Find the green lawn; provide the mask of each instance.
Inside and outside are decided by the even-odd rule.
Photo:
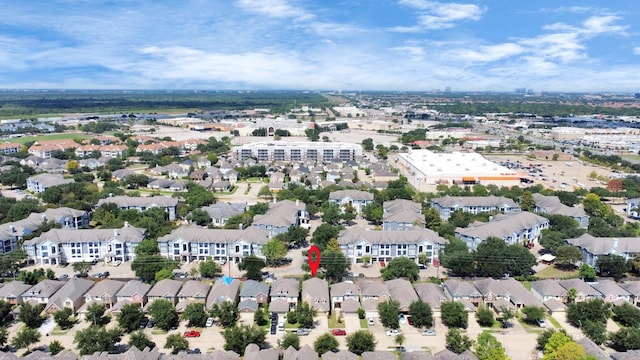
[[[81,133],[59,133],[57,134],[46,135],[40,136],[34,136],[13,138],[8,141],[12,142],[16,142],[22,144],[33,141],[53,140],[68,139],[80,138],[84,139],[88,139],[94,137],[94,135],[85,134]]]
[[[542,279],[553,278],[558,279],[562,279],[573,278],[578,277],[578,270],[567,271],[559,269],[554,266],[549,266],[535,274],[535,276]]]
[[[367,329],[369,327],[366,319],[359,319],[361,329]]]
[[[337,318],[335,313],[333,313],[328,319],[328,326],[330,329],[339,328],[344,328],[344,320],[341,321]]]

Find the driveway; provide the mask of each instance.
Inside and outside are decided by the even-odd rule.
[[[568,322],[567,317],[565,312],[556,312],[552,314],[552,318],[556,319],[563,329],[571,336],[576,340],[578,340],[584,337],[584,335],[580,329],[572,325]]]

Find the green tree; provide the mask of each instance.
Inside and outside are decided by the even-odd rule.
[[[475,353],[479,360],[508,360],[509,358],[506,354],[505,350],[501,343],[489,332],[482,332],[478,337],[475,349]]]
[[[278,347],[281,349],[285,350],[289,348],[289,347],[293,347],[294,349],[299,350],[300,348],[300,339],[298,335],[294,332],[286,332],[282,339],[278,339]]]
[[[574,269],[577,263],[582,260],[582,254],[579,248],[574,246],[565,245],[557,248],[555,252],[556,256],[555,262],[556,266],[566,269]]]
[[[156,283],[160,281],[173,278],[173,273],[172,269],[166,268],[164,268],[156,272],[154,279]]]
[[[258,197],[269,199],[273,198],[273,194],[269,188],[270,187],[266,185],[261,187],[258,193]]]
[[[267,324],[267,320],[265,318],[265,312],[262,307],[258,307],[254,313],[254,322],[255,322],[257,326],[263,326]]]
[[[623,325],[623,326],[635,328],[640,328],[640,310],[635,306],[629,303],[625,302],[621,305],[613,307],[613,319]]]
[[[71,319],[72,314],[73,316],[73,310],[70,308],[66,308],[66,307],[58,311],[53,314],[53,317],[55,321],[62,330],[67,329],[71,327],[74,323]]]
[[[434,230],[438,228],[442,223],[442,219],[440,215],[436,209],[432,207],[427,208],[424,212],[423,210],[425,221],[425,226],[430,229]]]
[[[374,351],[377,343],[372,333],[366,330],[360,330],[351,334],[346,337],[346,342],[348,350],[356,355],[360,355],[364,352]]]
[[[429,327],[429,328],[433,326],[433,315],[432,310],[429,304],[419,299],[419,300],[412,302],[409,307],[409,314],[413,320],[414,326],[419,327]]]
[[[573,341],[566,333],[562,332],[554,332],[548,339],[544,347],[545,357],[549,356],[553,356],[556,351],[564,345]]]
[[[494,316],[494,311],[489,308],[485,306],[480,306],[482,307],[479,307],[476,314],[478,321],[479,325],[483,327],[491,327],[493,326],[495,321]]]
[[[92,266],[92,264],[88,262],[76,262],[78,263],[73,263],[72,267],[74,271],[82,275],[87,275],[90,270],[91,270]]]
[[[6,301],[4,301],[0,300],[0,326],[4,326],[10,323],[13,319],[13,315],[12,311],[13,309],[13,305]]]
[[[325,278],[329,281],[334,283],[341,282],[343,278],[344,273],[350,268],[350,262],[347,258],[342,251],[338,250],[331,249],[327,249],[321,253],[320,266],[324,271]]]
[[[522,312],[524,316],[524,321],[530,324],[535,324],[539,321],[544,319],[545,317],[545,312],[544,308],[540,307],[532,306],[525,306],[522,310]]]
[[[624,327],[616,332],[610,335],[611,346],[618,352],[625,352],[629,350],[633,350],[640,349],[640,329],[636,328],[628,327]]]
[[[2,326],[1,328],[0,326],[0,347],[3,347],[7,344],[9,335],[6,327]]]
[[[586,353],[583,347],[577,343],[572,341],[565,344],[558,348],[556,351],[549,355],[545,355],[545,359],[554,360],[590,360],[586,357]]]
[[[85,321],[86,321],[94,325],[101,326],[106,325],[110,320],[110,316],[105,314],[106,312],[106,305],[99,303],[92,303],[87,307],[85,315]]]
[[[389,301],[378,302],[377,308],[381,323],[385,327],[395,329],[399,329],[399,312],[400,302],[393,300],[387,300]]]
[[[417,264],[413,261],[406,257],[396,257],[389,262],[386,267],[382,268],[381,273],[384,281],[400,278],[406,278],[412,282],[418,279],[419,273],[419,268]]]
[[[342,216],[339,206],[337,204],[329,202],[325,202],[321,209],[323,213],[322,218],[323,223],[333,225],[337,225]]]
[[[515,318],[516,314],[515,313],[511,308],[505,307],[501,307],[499,316],[497,320],[504,324],[508,324],[511,319]]]
[[[149,283],[155,283],[156,273],[164,269],[172,270],[178,268],[178,264],[174,261],[165,258],[159,255],[139,255],[131,262],[131,267],[137,277],[142,279],[142,281]]]
[[[242,325],[231,326],[226,327],[222,334],[225,341],[224,349],[228,351],[233,351],[243,356],[246,345],[253,343],[262,348],[265,343],[266,334],[267,330],[253,325],[252,326]]]
[[[166,349],[172,349],[171,353],[176,354],[189,348],[189,344],[188,340],[181,335],[177,333],[172,333],[174,334],[169,334],[166,338],[166,343],[164,347]]]
[[[220,303],[214,303],[212,307],[211,312],[212,317],[217,318],[220,324],[225,327],[234,325],[237,321],[238,315],[237,309],[234,303],[230,301],[223,301]]]
[[[338,226],[333,226],[329,224],[322,224],[317,227],[312,236],[312,242],[317,245],[320,250],[324,250],[329,242],[331,238],[337,238],[339,233],[344,227]]]
[[[198,270],[201,276],[209,279],[222,275],[222,270],[221,266],[217,263],[210,259],[205,260],[207,261],[200,262]]]
[[[41,314],[42,310],[41,306],[37,304],[33,304],[29,302],[25,302],[20,306],[20,310],[18,316],[18,321],[23,322],[27,327],[32,328],[37,328],[41,325],[44,320]]]
[[[207,321],[208,315],[205,309],[205,303],[189,303],[186,307],[181,317],[188,322],[187,326],[192,327],[204,327]]]
[[[525,211],[529,211],[532,212],[535,207],[535,201],[531,192],[527,191],[525,191],[522,195],[521,199],[520,200],[520,208]]]
[[[157,345],[141,330],[130,333],[130,339],[128,343],[129,346],[135,347],[140,350],[144,350],[146,348],[152,349]]]
[[[325,353],[333,350],[338,348],[339,344],[335,336],[330,333],[325,333],[316,338],[313,344],[315,352],[321,356]]]
[[[467,328],[468,322],[468,315],[464,309],[464,305],[459,302],[453,301],[441,302],[441,316],[443,323],[447,326],[451,328]]]
[[[568,304],[567,317],[568,321],[573,325],[577,327],[581,327],[588,322],[597,322],[602,324],[606,324],[607,320],[611,315],[611,303],[606,303],[600,299],[597,299],[588,301]]]
[[[455,353],[460,354],[470,349],[473,345],[473,341],[467,336],[461,333],[459,329],[448,329],[445,340],[446,342],[446,348]]]
[[[125,332],[130,333],[138,329],[144,317],[144,314],[140,305],[131,303],[122,306],[120,313],[117,314],[117,320],[119,325]]]
[[[161,329],[167,331],[172,327],[172,325],[178,321],[178,316],[174,306],[172,302],[168,300],[162,299],[157,299],[150,304],[148,308],[148,312],[151,316],[155,324]]]
[[[308,235],[309,230],[300,226],[295,225],[289,227],[286,234],[286,238],[289,243],[296,244],[300,246],[305,242]]]
[[[56,355],[65,349],[65,347],[57,340],[53,340],[49,345],[48,347],[50,352],[52,353],[50,354],[54,356]]]
[[[617,280],[621,279],[625,273],[629,271],[629,267],[627,262],[623,256],[612,254],[605,255],[599,256],[596,262],[596,266],[599,270],[602,276],[613,276]]]
[[[365,218],[369,221],[373,222],[375,224],[379,224],[383,217],[384,213],[382,205],[376,202],[371,203],[366,205],[362,208],[362,213]]]
[[[90,327],[77,331],[74,337],[74,341],[77,345],[80,355],[91,355],[97,352],[112,352],[115,348],[115,344],[119,343],[121,339],[121,334],[119,329],[108,329],[105,327],[90,326]]]
[[[210,224],[211,224],[212,220],[210,214],[205,211],[197,208],[192,210],[191,214],[188,216],[187,220],[189,220],[195,223],[200,226],[206,226]]]
[[[262,270],[266,265],[264,260],[254,255],[249,255],[244,257],[243,257],[242,261],[238,264],[238,268],[242,271],[246,271],[246,277],[253,280],[260,281],[262,280]]]
[[[304,301],[299,301],[295,311],[295,317],[300,327],[305,328],[313,328],[313,318],[317,315],[317,311],[308,303]]]
[[[594,281],[596,278],[596,273],[594,268],[585,263],[584,263],[580,266],[579,271],[579,276],[585,281]]]
[[[12,340],[12,345],[18,349],[27,348],[27,352],[29,350],[30,346],[38,342],[41,336],[40,332],[36,329],[31,328],[27,327],[24,327],[16,333],[15,337]]]
[[[274,265],[278,261],[285,257],[288,251],[288,246],[276,236],[264,244],[261,250],[267,261],[267,264]]]

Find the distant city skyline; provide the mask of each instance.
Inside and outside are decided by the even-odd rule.
[[[513,92],[517,89],[556,92],[640,92],[640,8],[633,2],[615,2],[599,0],[564,1],[470,0],[444,1],[416,0],[214,0],[170,1],[32,0],[5,3],[0,24],[0,89],[165,89],[330,90],[483,91]]]

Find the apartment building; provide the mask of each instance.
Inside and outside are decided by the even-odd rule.
[[[314,162],[331,161],[338,159],[343,162],[362,159],[362,147],[358,144],[353,144],[337,142],[258,142],[240,146],[233,149],[234,158],[238,160],[244,160],[253,158],[259,161],[307,161]]]

